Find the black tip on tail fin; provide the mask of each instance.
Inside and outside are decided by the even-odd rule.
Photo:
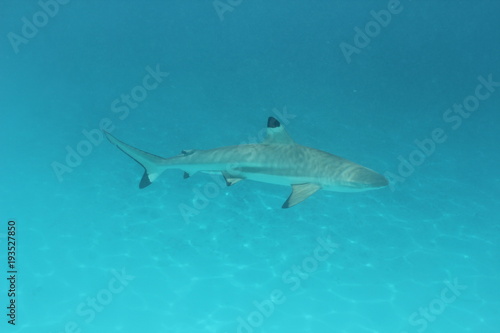
[[[154,181],[158,178],[158,177],[167,167],[165,164],[166,159],[160,157],[143,151],[129,145],[117,139],[107,132],[104,132],[109,141],[141,165],[145,170],[145,172],[139,184],[139,188],[144,188],[150,185]]]
[[[142,189],[152,184],[148,176],[147,171],[145,171],[139,185],[139,188]]]

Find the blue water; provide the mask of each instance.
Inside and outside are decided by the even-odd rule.
[[[0,284],[0,332],[313,332],[372,333],[455,332],[498,332],[500,328],[500,174],[499,170],[500,76],[499,1],[288,1],[133,1],[3,1],[0,5],[0,78],[1,119]],[[175,156],[183,149],[203,149],[259,141],[269,115],[280,119],[296,142],[339,155],[387,175],[392,186],[364,193],[319,192],[291,209],[280,209],[291,189],[247,180],[226,188],[219,175],[197,174],[184,180],[181,171],[167,171],[149,188],[138,190],[142,168],[101,137],[100,125],[127,143],[161,156]],[[7,221],[17,221],[16,325],[8,324]]]

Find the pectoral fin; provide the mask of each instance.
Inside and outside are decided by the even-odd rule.
[[[320,185],[309,183],[304,184],[300,184],[292,185],[292,192],[288,198],[283,205],[282,208],[289,208],[303,201],[310,196],[322,188]]]

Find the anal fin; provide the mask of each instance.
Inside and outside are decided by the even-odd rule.
[[[316,192],[321,189],[321,186],[316,184],[310,183],[303,184],[298,184],[292,185],[292,192],[288,198],[283,205],[282,208],[289,208],[303,201]]]
[[[194,149],[186,149],[188,150],[183,150],[181,151],[181,155],[187,156],[191,155],[197,151]]]

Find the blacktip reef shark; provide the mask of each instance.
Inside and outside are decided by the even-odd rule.
[[[274,184],[292,186],[292,192],[281,208],[289,208],[301,202],[321,189],[330,191],[345,192],[357,192],[380,188],[387,186],[388,182],[384,176],[372,170],[345,159],[326,152],[304,146],[295,143],[278,120],[269,116],[267,126],[267,135],[263,142],[256,144],[245,144],[218,148],[207,150],[183,150],[180,155],[168,158],[163,158],[140,150],[122,142],[105,131],[108,140],[146,169],[139,185],[140,188],[145,188],[157,179],[167,169],[181,169],[184,173],[184,179],[197,172],[214,173],[221,173],[225,179],[227,185],[231,186],[245,179]]]

